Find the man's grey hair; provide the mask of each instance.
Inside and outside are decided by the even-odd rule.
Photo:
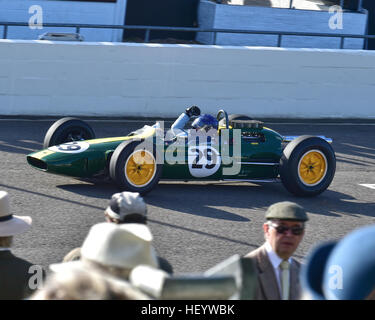
[[[31,297],[31,300],[128,300],[149,299],[149,297],[136,288],[132,286],[129,282],[111,277],[103,273],[88,269],[77,270],[73,269],[52,274],[47,280],[46,284]]]

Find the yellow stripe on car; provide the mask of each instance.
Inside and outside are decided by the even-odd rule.
[[[42,159],[47,156],[56,152],[49,150],[45,149],[45,150],[40,151],[33,154],[32,153],[32,157],[38,159]]]
[[[98,144],[102,143],[119,141],[123,140],[138,139],[145,139],[155,134],[155,130],[154,128],[150,128],[143,133],[138,135],[121,137],[109,138],[103,138],[99,139],[87,140],[87,141],[90,145],[94,144]]]
[[[87,140],[87,142],[91,145],[103,143],[112,142],[120,141],[125,140],[130,140],[128,139],[136,137],[138,136],[134,136],[130,137],[126,137],[106,138],[95,139],[91,140]]]

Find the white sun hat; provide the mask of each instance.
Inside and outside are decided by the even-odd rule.
[[[6,191],[0,191],[0,237],[4,237],[13,236],[24,232],[30,228],[32,221],[31,217],[27,216],[18,216],[11,214],[10,209],[9,196]]]
[[[157,256],[155,250],[151,245],[153,237],[148,227],[142,224],[116,224],[103,222],[95,225],[90,229],[81,249],[81,254],[82,260],[50,265],[50,269],[55,272],[63,271],[65,268],[76,267],[81,267],[86,260],[91,261],[107,267],[114,267],[126,269],[132,269],[138,265],[144,264],[158,268]]]

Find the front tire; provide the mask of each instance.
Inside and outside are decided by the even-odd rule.
[[[76,118],[69,117],[65,117],[55,122],[48,130],[46,134],[44,139],[43,148],[48,148],[52,146],[58,145],[69,142],[85,140],[93,139],[95,138],[95,134],[92,128],[86,122]]]
[[[148,150],[145,148],[136,148],[141,143],[138,141],[125,141],[118,146],[111,157],[109,168],[110,177],[114,180],[119,189],[125,191],[138,192],[143,195],[151,191],[158,183],[162,169],[162,164],[158,164],[156,160],[157,159],[155,150]]]
[[[334,152],[330,144],[321,138],[313,136],[300,136],[287,145],[280,160],[280,177],[283,184],[288,191],[297,196],[315,196],[326,190],[331,183],[335,174],[336,164],[336,160]]]

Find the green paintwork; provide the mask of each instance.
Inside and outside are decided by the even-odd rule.
[[[121,141],[109,142],[105,143],[90,145],[89,149],[81,153],[75,154],[71,154],[56,152],[51,153],[39,159],[43,160],[48,166],[48,170],[42,170],[51,173],[83,178],[88,178],[98,174],[103,171],[106,165],[108,157],[123,140]],[[39,152],[28,155],[28,157],[35,157]],[[85,141],[90,143],[90,140]],[[31,165],[30,161],[28,160]]]
[[[163,171],[161,179],[204,180],[237,179],[272,179],[278,177],[278,166],[262,165],[253,165],[241,164],[241,171],[235,175],[223,175],[223,167],[229,167],[233,165],[221,166],[216,173],[208,177],[201,178],[193,177],[190,173],[187,164],[187,157],[188,153],[187,146],[184,146],[185,150],[185,164],[172,164],[164,163],[163,167]],[[268,128],[264,128],[260,130],[256,129],[241,129],[241,134],[254,132],[263,134],[264,138],[264,142],[252,143],[242,138],[241,139],[241,158],[236,160],[243,162],[273,162],[278,164],[282,153],[282,145],[283,137],[276,132]],[[221,153],[220,143],[212,146]],[[230,148],[229,155],[233,154],[233,144],[228,147]],[[229,139],[233,138],[232,130],[229,131]],[[165,154],[169,153],[167,148]]]
[[[213,174],[207,177],[199,178],[192,176],[187,165],[188,155],[188,147],[186,143],[181,143],[180,145],[158,141],[158,147],[164,148],[164,156],[169,159],[173,152],[171,145],[181,150],[185,150],[184,164],[170,164],[165,161],[163,165],[163,169],[161,179],[190,180],[210,180],[233,179],[265,179],[276,178],[278,175],[278,165],[282,152],[282,145],[283,137],[276,132],[268,128],[256,129],[246,129],[241,129],[241,135],[256,133],[264,136],[264,141],[253,142],[241,136],[241,155],[240,159],[235,159],[241,162],[261,162],[276,163],[276,165],[262,165],[242,164],[240,172],[235,175],[229,175],[223,176],[223,169],[230,166],[221,165],[219,169]],[[88,149],[79,153],[69,153],[55,152],[47,149],[32,153],[27,156],[29,164],[37,168],[35,164],[38,160],[42,161],[47,165],[47,169],[40,169],[46,172],[80,178],[90,178],[102,175],[106,175],[108,171],[109,158],[118,145],[126,140],[141,139],[146,138],[155,140],[155,130],[150,131],[150,127],[143,130],[138,130],[136,135],[132,136],[89,140],[83,141],[89,145]],[[216,142],[211,145],[221,154],[222,152],[220,142]],[[229,143],[229,154],[231,155],[233,151],[233,144]],[[233,130],[229,130],[229,134],[230,142],[233,137]],[[145,130],[150,133],[143,135]],[[239,140],[232,143],[237,144]]]

